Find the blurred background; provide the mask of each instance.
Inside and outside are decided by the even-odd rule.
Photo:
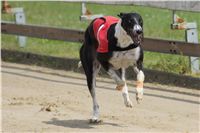
[[[9,5],[13,8],[17,7],[21,7],[24,9],[26,21],[26,24],[30,24],[47,26],[65,28],[83,30],[83,32],[91,21],[80,21],[81,11],[81,2],[72,3],[74,2],[44,2],[40,1],[36,2],[20,1],[8,1]],[[107,5],[95,4],[87,3],[87,9],[93,14],[99,14],[116,16],[121,12],[138,12],[143,17],[144,23],[144,33],[145,37],[164,39],[171,40],[176,40],[185,41],[185,30],[171,30],[170,26],[172,22],[172,12],[171,10],[155,8],[139,6],[125,5]],[[1,37],[1,48],[4,49],[15,50],[19,51],[35,53],[43,55],[48,55],[58,57],[79,58],[79,50],[82,44],[78,43],[65,42],[61,41],[57,41],[44,39],[28,38],[25,47],[20,47],[17,39],[15,36],[2,34]],[[153,52],[145,52],[144,61],[144,67],[150,69],[160,70],[173,73],[193,76],[200,77],[199,73],[193,75],[190,71],[189,61],[189,57],[177,55],[164,54]],[[198,31],[200,30],[200,17],[199,13],[181,11],[177,11],[176,14],[182,17],[188,22],[196,22],[198,27]],[[4,13],[3,12],[1,20],[6,21],[15,21],[14,14]],[[200,43],[200,32],[199,32],[197,37]]]

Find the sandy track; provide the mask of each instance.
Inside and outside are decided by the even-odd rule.
[[[129,86],[129,90],[131,90],[130,97],[134,104],[133,108],[126,108],[125,106],[120,92],[115,90],[115,84],[109,79],[103,79],[99,78],[97,84],[97,96],[100,107],[101,118],[103,119],[103,123],[99,125],[93,125],[88,123],[88,119],[90,118],[92,111],[92,102],[86,84],[84,75],[75,73],[55,70],[33,66],[22,65],[2,62],[2,93],[3,101],[2,105],[3,131],[28,132],[35,132],[82,131],[102,131],[106,132],[113,131],[122,131],[159,132],[180,132],[185,133],[196,132],[200,132],[200,117],[199,113],[200,102],[199,91],[180,88],[148,84],[145,90],[145,94],[143,102],[141,104],[137,104],[135,99],[134,86]],[[181,93],[174,93],[160,90],[165,89],[176,92],[181,90]]]

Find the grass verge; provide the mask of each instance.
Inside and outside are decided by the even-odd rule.
[[[23,1],[13,1],[8,3],[13,7],[23,7],[25,11],[26,17],[26,21],[28,24],[32,24],[52,26],[66,28],[79,29],[84,30],[90,22],[80,22],[79,18],[81,14],[81,3],[55,2],[45,2],[39,1],[35,2]],[[92,11],[92,13],[97,14],[111,15],[116,16],[120,12],[137,12],[141,14],[144,20],[144,32],[146,37],[159,38],[165,39],[180,40],[184,41],[184,31],[171,30],[170,28],[172,13],[170,10],[136,6],[109,5],[105,5],[87,4],[88,9]],[[19,47],[16,36],[6,35],[1,35],[2,40],[1,44],[2,48],[7,49],[22,51],[54,56],[58,57],[79,58],[79,51],[81,44],[73,43],[69,42],[55,41],[43,39],[28,38],[26,47],[22,48]],[[164,54],[149,52],[145,52],[144,65],[147,68],[155,69],[170,72],[182,74],[190,74],[189,67],[189,59],[188,57],[173,55]],[[178,11],[177,14],[182,17],[189,22],[195,21],[200,25],[200,17],[199,13],[185,12]],[[2,14],[2,20],[14,21],[14,15],[8,14]],[[198,30],[200,31],[200,27],[198,24]],[[200,40],[200,32],[198,35]]]

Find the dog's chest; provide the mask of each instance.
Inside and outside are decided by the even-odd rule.
[[[111,63],[115,70],[116,69],[123,68],[127,68],[127,67],[135,64],[138,59],[140,55],[140,47],[137,47],[137,48],[126,51],[113,52],[113,54],[109,61],[110,65]]]

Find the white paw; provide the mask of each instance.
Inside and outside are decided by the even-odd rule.
[[[126,107],[128,107],[132,108],[133,106],[132,102],[130,101],[128,93],[122,93],[124,99],[124,103]]]
[[[141,103],[142,99],[142,96],[140,94],[136,94],[136,99],[138,104]]]
[[[139,88],[139,90],[137,87],[136,91],[137,89],[136,96],[137,103],[140,103],[142,101],[143,95],[143,88]]]
[[[128,107],[132,108],[133,106],[132,102],[129,100],[125,100],[124,103],[126,106],[127,107]]]

